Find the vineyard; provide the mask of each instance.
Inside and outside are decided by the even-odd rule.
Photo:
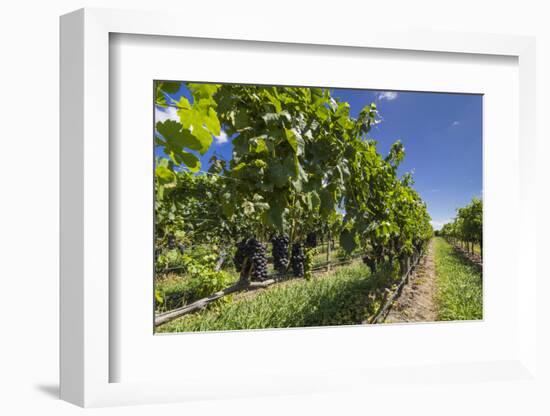
[[[483,234],[483,223],[482,219],[483,213],[483,205],[482,200],[475,198],[468,205],[457,210],[457,215],[453,222],[444,225],[438,234],[448,239],[451,243],[460,247],[470,254],[479,254],[480,259],[482,257],[483,243],[482,232]]]
[[[426,204],[415,189],[412,173],[398,174],[398,169],[405,157],[405,147],[397,140],[386,155],[379,154],[376,141],[369,137],[371,130],[381,120],[375,103],[366,104],[355,118],[351,116],[349,104],[334,97],[329,89],[315,88],[204,84],[175,82],[155,82],[155,106],[173,111],[175,118],[155,121],[155,324],[157,332],[166,332],[375,323],[382,322],[406,285],[432,252],[433,232]],[[436,233],[450,243],[469,251],[482,246],[480,226],[481,201],[475,199],[471,205],[458,211],[457,220]],[[231,157],[223,158],[213,154],[205,167],[202,157],[207,154],[215,138],[223,136],[232,143]]]

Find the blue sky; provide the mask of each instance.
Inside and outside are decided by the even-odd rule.
[[[382,121],[371,130],[368,137],[377,140],[379,152],[385,155],[394,141],[398,139],[404,144],[406,155],[399,169],[400,173],[413,172],[415,187],[427,204],[434,228],[439,228],[455,216],[456,208],[466,205],[475,196],[482,197],[482,95],[389,91],[341,89],[332,89],[332,95],[350,104],[351,115],[355,117],[364,106],[372,102],[376,103]],[[215,154],[220,157],[229,160],[231,156],[231,140],[222,132],[221,136],[215,138],[208,152],[201,157],[202,169],[206,170],[211,156]],[[169,118],[177,119],[173,108],[163,109],[158,107],[155,115],[157,121]],[[175,98],[182,94],[189,95],[183,89]]]

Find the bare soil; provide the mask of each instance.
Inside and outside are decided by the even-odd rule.
[[[437,310],[435,304],[434,298],[436,291],[435,247],[433,238],[429,244],[426,254],[420,261],[409,277],[409,281],[404,287],[400,296],[394,303],[384,322],[385,323],[420,322],[434,322],[437,318]]]

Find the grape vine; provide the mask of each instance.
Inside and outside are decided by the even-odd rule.
[[[438,234],[452,241],[453,243],[462,245],[467,250],[473,252],[473,248],[474,244],[478,244],[480,249],[480,255],[483,251],[483,201],[478,198],[473,198],[471,202],[467,205],[458,209],[456,218],[451,222],[444,225]]]
[[[174,106],[177,120],[157,121],[154,142],[162,157],[156,159],[155,176],[156,246],[179,250],[184,255],[186,244],[199,242],[235,250],[233,262],[242,279],[263,280],[267,278],[266,240],[271,242],[274,269],[281,275],[290,268],[296,277],[309,276],[319,237],[327,241],[327,254],[336,239],[344,253],[361,252],[365,263],[374,273],[383,263],[404,258],[424,249],[433,232],[426,206],[415,189],[412,174],[398,174],[398,169],[405,156],[405,147],[397,140],[386,156],[379,153],[376,142],[368,136],[372,128],[380,120],[375,103],[365,105],[356,117],[351,115],[349,104],[331,96],[331,89],[227,84],[222,85],[175,82],[157,82],[155,104],[160,107]],[[232,153],[229,161],[212,158],[209,172],[202,172],[199,157],[207,152],[214,137],[223,133],[232,141]],[[469,241],[482,241],[478,232],[464,225]],[[187,91],[173,99],[175,92]]]

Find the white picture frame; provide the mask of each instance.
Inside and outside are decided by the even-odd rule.
[[[186,20],[185,27],[177,23],[184,18],[176,14],[94,9],[83,9],[61,17],[61,331],[60,348],[61,398],[83,407],[193,400],[220,397],[245,397],[270,394],[292,394],[341,390],[374,385],[374,381],[411,378],[429,384],[437,380],[456,380],[478,383],[488,378],[523,381],[536,379],[536,304],[535,300],[537,272],[534,245],[536,228],[534,179],[536,170],[535,43],[533,38],[502,35],[371,30],[365,36],[354,28],[329,34],[320,28],[306,31],[291,27],[283,32],[268,22],[241,35],[224,25],[210,25],[206,28],[198,21]],[[110,347],[110,310],[114,309],[109,277],[114,263],[109,250],[111,221],[110,174],[113,162],[110,158],[109,141],[110,134],[109,111],[110,88],[109,59],[111,34],[121,34],[249,41],[278,42],[284,50],[284,44],[316,45],[393,50],[426,51],[443,54],[500,55],[517,58],[519,71],[519,183],[516,272],[522,269],[522,279],[517,291],[518,344],[509,358],[496,361],[484,360],[458,364],[453,362],[425,365],[421,362],[414,368],[369,368],[368,373],[360,366],[355,370],[344,368],[324,371],[325,378],[313,373],[285,372],[269,375],[269,380],[244,380],[228,385],[226,378],[214,381],[204,375],[175,381],[112,382],[111,366],[119,358]]]

